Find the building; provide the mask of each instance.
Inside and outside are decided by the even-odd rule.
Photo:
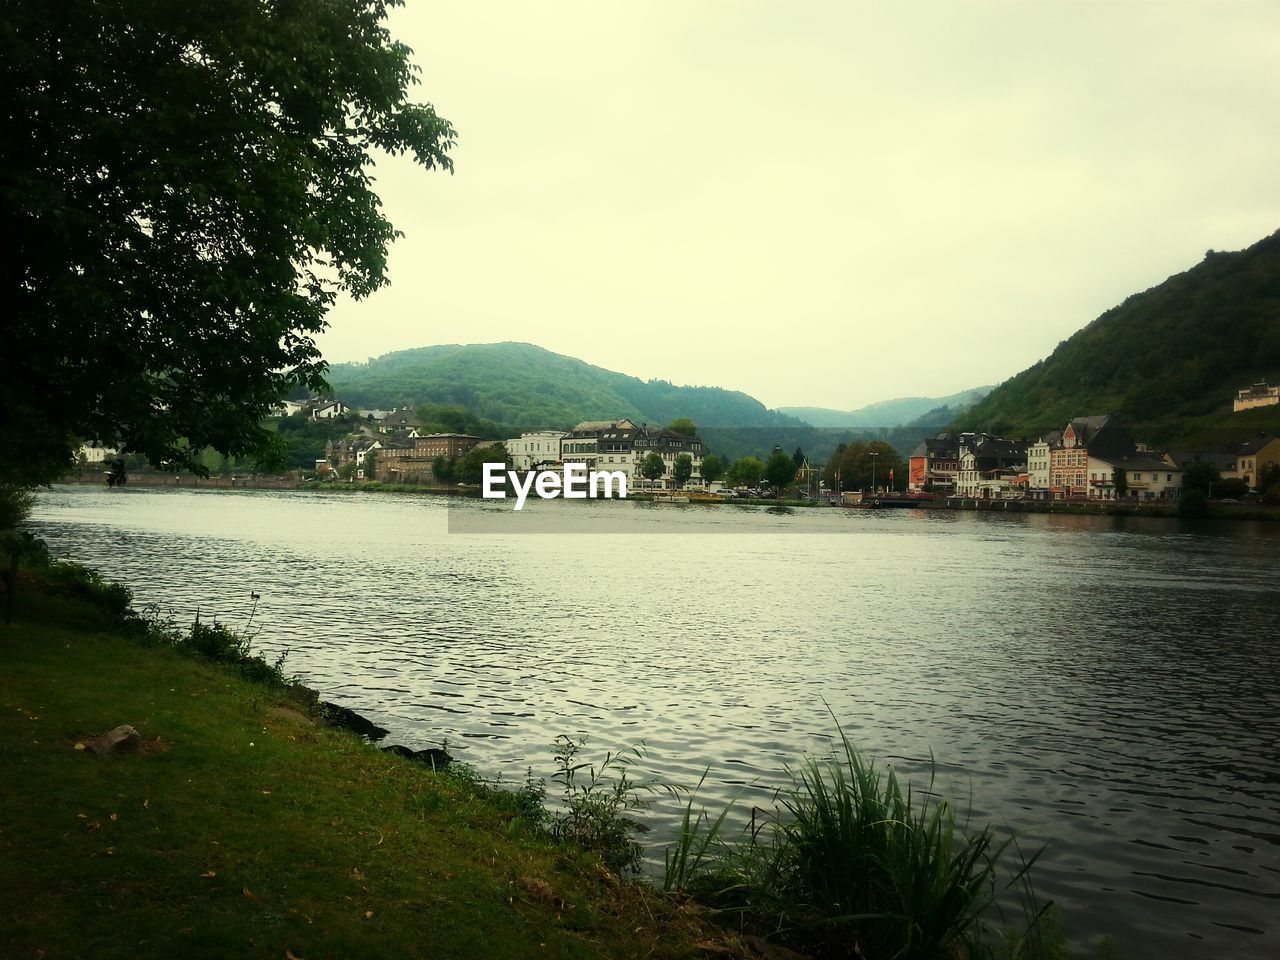
[[[1137,452],[1134,456],[1124,457],[1090,456],[1088,462],[1088,499],[1117,500],[1114,482],[1117,470],[1124,470],[1127,486],[1127,496],[1145,500],[1175,499],[1182,494],[1183,470],[1170,455],[1162,455],[1149,452]]]
[[[1233,460],[1229,470],[1220,471],[1224,477],[1236,477],[1245,481],[1251,488],[1259,486],[1259,479],[1269,467],[1280,465],[1280,437],[1273,435],[1261,435],[1242,444],[1232,451]]]
[[[1053,450],[1061,441],[1061,431],[1054,431],[1045,435],[1027,446],[1027,496],[1031,499],[1047,499],[1050,495],[1051,460]]]
[[[395,410],[387,414],[379,421],[378,428],[381,432],[388,433],[404,430],[414,430],[421,424],[411,408],[406,406]]]
[[[669,489],[676,457],[686,453],[692,460],[693,472],[686,486],[702,486],[701,467],[704,454],[702,438],[687,436],[644,424],[637,425],[629,419],[610,421],[587,421],[577,425],[561,440],[561,460],[565,463],[583,463],[588,470],[621,471],[626,475],[629,489]],[[661,480],[647,481],[641,473],[641,465],[650,453],[657,453],[663,460],[666,470]]]
[[[317,400],[309,403],[306,407],[309,411],[309,415],[312,420],[336,419],[346,415],[350,412],[350,408],[340,401],[330,400]]]
[[[562,431],[546,431],[524,433],[518,438],[505,441],[505,445],[512,463],[513,470],[527,470],[539,467],[558,465],[561,461],[561,442],[568,434]]]
[[[306,406],[306,402],[283,399],[274,407],[271,416],[276,417],[285,417],[302,411]]]
[[[992,438],[984,434],[962,436],[959,447],[959,469],[956,476],[955,491],[958,496],[980,499],[997,499],[1023,495],[1022,485],[1025,481],[1028,445],[1025,441]]]
[[[909,460],[909,474],[908,489],[913,492],[933,491],[948,495],[955,491],[957,475],[960,467],[959,440],[956,436],[943,435],[924,440],[913,452]]]
[[[436,481],[432,465],[437,458],[456,460],[474,448],[486,444],[482,437],[453,433],[441,433],[422,436],[410,436],[403,439],[388,439],[379,450],[376,459],[375,475],[378,480],[386,482],[411,483],[430,483]]]
[[[1057,443],[1051,447],[1050,460],[1049,493],[1052,498],[1060,499],[1089,496],[1089,460],[1091,456],[1101,459],[1128,458],[1137,455],[1137,446],[1128,433],[1106,415],[1075,418],[1064,428]]]
[[[1198,450],[1196,451],[1175,451],[1170,454],[1175,463],[1185,471],[1189,467],[1194,463],[1201,462],[1210,463],[1222,475],[1229,475],[1235,470],[1237,463],[1236,453],[1219,450]]]
[[[1280,404],[1280,385],[1275,385],[1265,382],[1260,382],[1239,390],[1233,404],[1233,412]]]
[[[94,444],[82,444],[77,453],[76,458],[78,462],[86,464],[95,464],[104,463],[108,459],[118,457],[118,451],[112,448],[101,447]]]
[[[383,449],[382,439],[367,437],[349,437],[338,441],[328,440],[325,448],[326,460],[334,470],[343,475],[344,468],[350,467],[350,476],[355,479],[366,479],[365,465],[368,455],[375,450]]]

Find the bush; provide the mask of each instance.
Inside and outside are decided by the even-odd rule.
[[[607,753],[599,766],[577,760],[586,739],[560,735],[555,742],[557,770],[552,779],[561,785],[564,809],[550,814],[550,833],[558,840],[570,842],[599,854],[605,866],[616,873],[638,872],[641,860],[641,847],[634,837],[642,826],[627,815],[629,811],[646,807],[647,803],[640,794],[653,788],[652,783],[639,783],[630,778],[629,767],[643,756],[641,749],[633,748],[617,753]]]
[[[1226,478],[1212,484],[1211,491],[1213,498],[1233,498],[1238,499],[1247,495],[1250,489],[1249,484],[1241,478]]]
[[[1041,934],[1050,907],[1039,905],[1030,886],[1029,871],[1036,858],[1020,859],[1009,878],[999,877],[1007,853],[1018,850],[1012,838],[1000,841],[990,826],[967,834],[957,824],[952,804],[925,793],[902,787],[892,769],[877,769],[841,734],[844,755],[827,761],[807,760],[782,795],[783,811],[759,829],[754,824],[739,842],[722,841],[724,814],[704,827],[686,811],[681,837],[667,857],[666,889],[692,891],[717,906],[738,912],[760,929],[789,930],[800,946],[821,954],[846,955],[858,947],[869,957],[940,958],[994,956],[1044,957],[1054,949]],[[1012,889],[1022,891],[1025,930],[1011,934],[993,923],[999,898]]]
[[[0,530],[10,529],[17,526],[28,518],[35,501],[33,488],[7,483],[0,483]]]

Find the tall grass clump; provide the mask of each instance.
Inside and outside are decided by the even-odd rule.
[[[891,768],[867,761],[841,731],[841,748],[832,759],[808,759],[791,772],[791,782],[780,796],[780,808],[762,828],[751,827],[738,839],[725,838],[725,818],[694,817],[692,797],[686,809],[680,837],[668,854],[665,889],[693,894],[719,908],[740,915],[744,924],[782,936],[785,941],[822,955],[863,956],[880,960],[951,960],[988,957],[1041,958],[1058,954],[1042,933],[1049,906],[1037,903],[1028,874],[1039,854],[1024,859],[1013,838],[1000,840],[991,826],[968,831],[957,821],[953,804],[932,794],[933,776],[924,792],[903,784]],[[1012,891],[1022,903],[1022,929],[1007,930],[1000,904]]]

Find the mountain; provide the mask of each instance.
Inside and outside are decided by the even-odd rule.
[[[1208,252],[1201,263],[1144,292],[1133,295],[1060,344],[1049,357],[1001,384],[952,423],[953,428],[984,430],[1005,436],[1032,436],[1060,427],[1073,417],[1111,413],[1135,438],[1160,445],[1217,446],[1238,441],[1262,431],[1280,432],[1280,406],[1232,414],[1231,409],[1236,390],[1261,380],[1280,378],[1280,231],[1239,252]]]
[[[760,427],[791,428],[804,426],[799,420],[771,410],[745,393],[706,386],[677,386],[662,380],[642,380],[596,366],[525,343],[500,343],[432,346],[390,353],[364,363],[333,364],[327,376],[336,396],[356,407],[431,404],[459,405],[512,431],[570,427],[581,420],[623,418],[664,425],[679,417],[690,417],[701,427]]]
[[[881,401],[853,410],[845,411],[816,407],[779,407],[777,411],[795,417],[812,426],[833,428],[850,427],[886,427],[903,426],[926,420],[941,427],[962,414],[964,410],[984,397],[993,387],[986,386],[969,389],[949,396],[936,398],[908,397]]]

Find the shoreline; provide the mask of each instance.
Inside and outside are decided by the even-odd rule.
[[[1229,504],[1210,501],[1202,514],[1190,517],[1180,515],[1177,503],[1166,501],[1147,502],[1019,500],[983,500],[968,498],[944,498],[914,501],[906,508],[896,501],[892,508],[869,503],[844,504],[798,499],[720,498],[716,494],[695,494],[674,506],[747,506],[860,510],[904,509],[970,511],[990,513],[1033,514],[1199,520],[1227,520],[1261,522],[1280,522],[1280,507],[1249,503]],[[137,486],[184,489],[233,490],[295,490],[319,493],[433,495],[478,498],[479,488],[409,484],[393,484],[376,481],[317,483],[288,478],[170,476],[153,473],[137,473],[129,477],[128,483]],[[59,484],[93,487],[106,485],[100,476],[73,476],[61,478]],[[626,499],[638,502],[654,502],[656,494],[647,491],[629,495]]]

